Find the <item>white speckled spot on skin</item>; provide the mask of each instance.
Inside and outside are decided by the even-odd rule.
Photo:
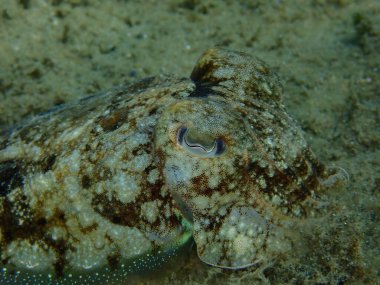
[[[116,194],[116,197],[123,203],[128,203],[132,202],[140,195],[141,191],[140,186],[139,188],[138,181],[135,177],[130,174],[126,174],[123,172],[121,172],[113,176],[112,180],[107,182],[105,186],[107,190],[108,189],[112,189]]]
[[[157,169],[154,169],[150,171],[148,175],[147,179],[150,184],[154,184],[157,180],[159,177],[159,173]]]
[[[3,255],[4,258],[9,258],[12,263],[21,268],[25,268],[34,270],[39,271],[50,269],[52,269],[52,265],[56,262],[57,258],[56,254],[51,250],[46,251],[46,244],[44,249],[40,244],[32,244],[26,240],[19,240],[11,243],[6,250]]]
[[[141,172],[147,168],[151,160],[151,158],[149,154],[145,153],[142,154],[135,157],[127,164],[129,169],[132,171],[137,172]]]
[[[159,213],[159,208],[158,208],[161,203],[160,201],[156,200],[157,201],[152,201],[144,203],[142,206],[141,213],[143,218],[145,218],[148,222],[153,223],[157,220]]]

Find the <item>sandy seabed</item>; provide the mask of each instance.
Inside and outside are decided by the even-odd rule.
[[[228,272],[203,265],[198,259],[194,250],[190,250],[183,259],[158,272],[133,277],[133,283],[146,284],[379,284],[380,252],[379,238],[380,234],[380,52],[380,1],[361,0],[257,1],[209,1],[187,0],[180,1],[64,0],[20,0],[0,2],[0,128],[6,128],[28,117],[62,103],[102,90],[124,81],[133,82],[144,77],[164,73],[184,77],[188,76],[196,60],[205,49],[216,46],[245,51],[266,61],[279,75],[284,86],[284,100],[290,114],[299,121],[316,155],[329,166],[344,168],[351,176],[347,184],[326,195],[333,206],[328,214],[318,220],[310,220],[301,226],[295,250],[257,268],[236,272]]]

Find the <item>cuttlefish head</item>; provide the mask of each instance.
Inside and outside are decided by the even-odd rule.
[[[196,65],[191,75],[194,89],[163,110],[155,130],[155,146],[165,187],[171,194],[181,214],[192,223],[194,238],[200,259],[206,263],[218,267],[236,269],[249,267],[283,249],[282,241],[287,229],[281,226],[286,224],[287,215],[300,217],[306,215],[309,197],[313,197],[320,186],[320,177],[325,177],[323,167],[314,156],[303,137],[302,132],[285,111],[282,101],[282,89],[277,77],[262,61],[243,53],[211,48],[205,52]]]
[[[250,123],[247,119],[248,114],[244,106],[247,98],[253,98],[273,107],[280,106],[282,100],[281,87],[276,76],[259,60],[242,53],[217,49],[210,49],[200,58],[191,75],[195,88],[190,95],[169,106],[161,115],[155,131],[155,147],[160,160],[162,174],[166,186],[184,217],[193,224],[193,236],[196,242],[198,255],[203,262],[218,267],[234,269],[244,268],[254,265],[263,258],[270,227],[260,204],[259,187],[250,174],[250,163],[267,159]]]
[[[250,186],[247,169],[247,158],[254,149],[254,143],[249,134],[249,127],[237,112],[221,101],[201,98],[190,98],[171,105],[161,116],[156,129],[155,140],[157,153],[161,155],[162,171],[166,186],[174,199],[183,216],[193,224],[193,234],[197,247],[198,255],[203,262],[214,266],[226,268],[244,268],[255,264],[260,258],[260,252],[265,243],[269,223],[255,209],[255,197],[250,191]]]

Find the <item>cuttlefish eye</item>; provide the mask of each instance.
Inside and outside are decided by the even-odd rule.
[[[188,151],[196,155],[203,157],[212,157],[221,155],[225,151],[226,147],[224,141],[220,138],[212,138],[207,136],[203,136],[198,133],[191,130],[185,127],[181,127],[178,131],[177,136],[177,141],[179,145],[180,145]]]

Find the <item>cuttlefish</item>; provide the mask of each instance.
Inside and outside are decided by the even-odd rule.
[[[192,71],[190,79],[160,76],[148,78],[132,85],[122,84],[108,91],[66,104],[27,120],[0,135],[0,249],[1,257],[0,284],[50,284],[102,284],[112,279],[122,280],[131,260],[139,263],[143,255],[145,260],[176,248],[193,236],[200,260],[209,265],[229,269],[247,268],[265,259],[272,242],[271,238],[280,227],[282,219],[297,219],[307,216],[311,206],[309,199],[318,199],[318,192],[327,178],[326,170],[313,154],[299,126],[286,112],[282,98],[282,89],[277,76],[260,60],[245,53],[211,48],[203,54]]]

